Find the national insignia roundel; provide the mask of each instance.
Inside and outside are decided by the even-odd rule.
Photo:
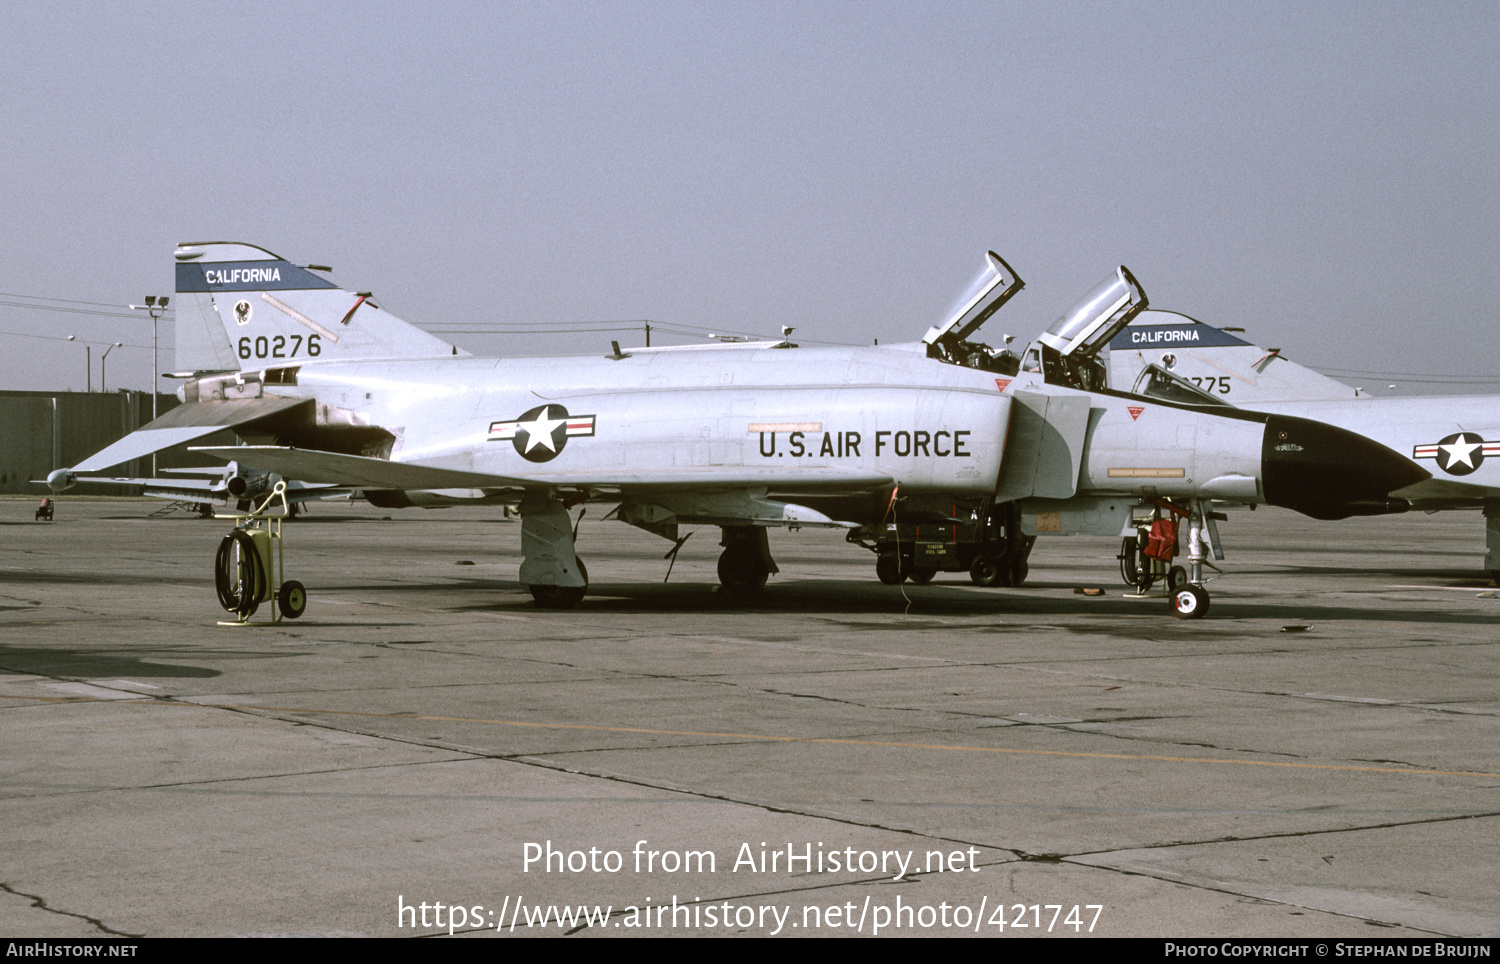
[[[563,405],[545,404],[526,411],[519,419],[492,422],[488,434],[489,441],[511,440],[518,454],[529,461],[538,463],[550,461],[562,452],[569,438],[582,436],[590,437],[594,436],[595,415],[571,416]]]
[[[1476,471],[1483,463],[1487,456],[1500,456],[1500,443],[1485,441],[1482,436],[1471,432],[1459,432],[1450,435],[1435,443],[1414,446],[1413,459],[1434,458],[1441,469],[1451,475],[1464,476]]]

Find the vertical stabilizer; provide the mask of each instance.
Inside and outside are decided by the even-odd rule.
[[[177,368],[186,371],[220,371],[262,368],[321,360],[431,357],[461,353],[454,346],[380,309],[368,295],[345,291],[316,272],[320,268],[295,265],[260,247],[238,243],[182,243],[176,250]]]
[[[1211,396],[1221,404],[1253,408],[1257,403],[1298,400],[1348,399],[1356,397],[1356,389],[1291,361],[1277,350],[1258,347],[1232,333],[1240,329],[1220,329],[1172,311],[1145,311],[1109,341],[1109,380],[1111,389],[1157,394],[1146,389],[1147,384],[1164,384],[1163,378],[1151,383],[1146,374],[1154,367]],[[1189,402],[1193,399],[1170,396],[1173,400]]]

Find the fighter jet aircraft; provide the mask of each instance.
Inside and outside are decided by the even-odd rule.
[[[1491,578],[1500,584],[1500,396],[1373,397],[1288,360],[1279,349],[1262,349],[1229,332],[1173,312],[1147,311],[1110,341],[1109,380],[1117,388],[1128,386],[1149,396],[1163,396],[1213,406],[1249,406],[1261,411],[1293,414],[1349,429],[1376,440],[1431,473],[1431,477],[1392,492],[1391,499],[1362,506],[1361,515],[1411,510],[1482,509],[1486,522],[1487,554],[1484,565]]]
[[[197,375],[179,392],[185,403],[73,469],[57,469],[48,481],[61,490],[84,468],[95,470],[228,427],[256,445],[199,450],[304,481],[358,487],[377,505],[410,505],[407,492],[452,490],[521,506],[522,581],[540,606],[575,606],[586,593],[588,573],[575,551],[570,508],[586,501],[616,503],[615,517],[675,542],[682,523],[722,527],[719,577],[726,591],[755,591],[776,571],[766,535],[770,527],[879,525],[906,499],[965,497],[1084,494],[1100,498],[1234,498],[1320,512],[1378,497],[1427,475],[1412,463],[1353,433],[1292,416],[1207,410],[1108,392],[1093,350],[1145,306],[1144,295],[1123,267],[1056,329],[1041,358],[1048,376],[1009,376],[1010,361],[966,339],[1022,282],[994,253],[973,294],[921,342],[905,346],[801,348],[787,340],[623,351],[561,358],[475,358],[395,318],[372,302],[264,249],[240,243],[189,243],[176,250],[179,341]]]

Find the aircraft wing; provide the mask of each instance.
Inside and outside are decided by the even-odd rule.
[[[502,476],[328,452],[273,446],[231,446],[223,447],[197,447],[193,450],[306,482],[374,489],[418,490],[460,488],[522,488],[544,486],[630,490],[691,490],[743,488],[785,482],[785,474],[748,466],[675,467],[658,471],[625,470],[587,475],[558,474],[525,478]],[[892,483],[892,478],[882,473],[834,467],[810,468],[798,474],[797,490],[822,491],[873,490]]]
[[[203,453],[309,483],[319,483],[375,489],[498,488],[536,485],[536,481],[321,451],[275,446],[227,446],[223,447],[195,447],[190,450]]]
[[[247,399],[216,400],[180,405],[71,468],[72,473],[97,471],[226,429],[235,427],[306,403],[306,399],[264,397]]]
[[[214,502],[228,502],[234,499],[227,491],[223,480],[114,477],[81,477],[76,479],[77,484],[140,487],[144,496],[185,501]],[[287,501],[295,503],[347,497],[357,491],[357,487],[328,484],[307,484],[300,481],[289,482],[286,492]],[[46,485],[46,480],[33,480],[33,484]]]
[[[213,500],[224,501],[226,497],[223,483],[208,480],[113,477],[81,477],[74,480],[75,484],[140,487],[146,496],[184,500],[208,501]],[[32,484],[47,485],[46,480],[32,480]]]

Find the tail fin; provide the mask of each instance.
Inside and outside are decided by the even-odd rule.
[[[1145,311],[1109,341],[1109,382],[1111,388],[1131,392],[1146,370],[1154,364],[1229,405],[1246,408],[1265,401],[1343,399],[1356,397],[1355,388],[1287,360],[1278,349],[1262,349],[1231,333],[1171,311]]]
[[[264,249],[239,242],[183,243],[176,250],[177,368],[192,372],[231,371],[318,360],[429,357],[464,353],[444,341],[379,309],[367,294],[352,294],[316,273],[318,266],[297,266]]]

